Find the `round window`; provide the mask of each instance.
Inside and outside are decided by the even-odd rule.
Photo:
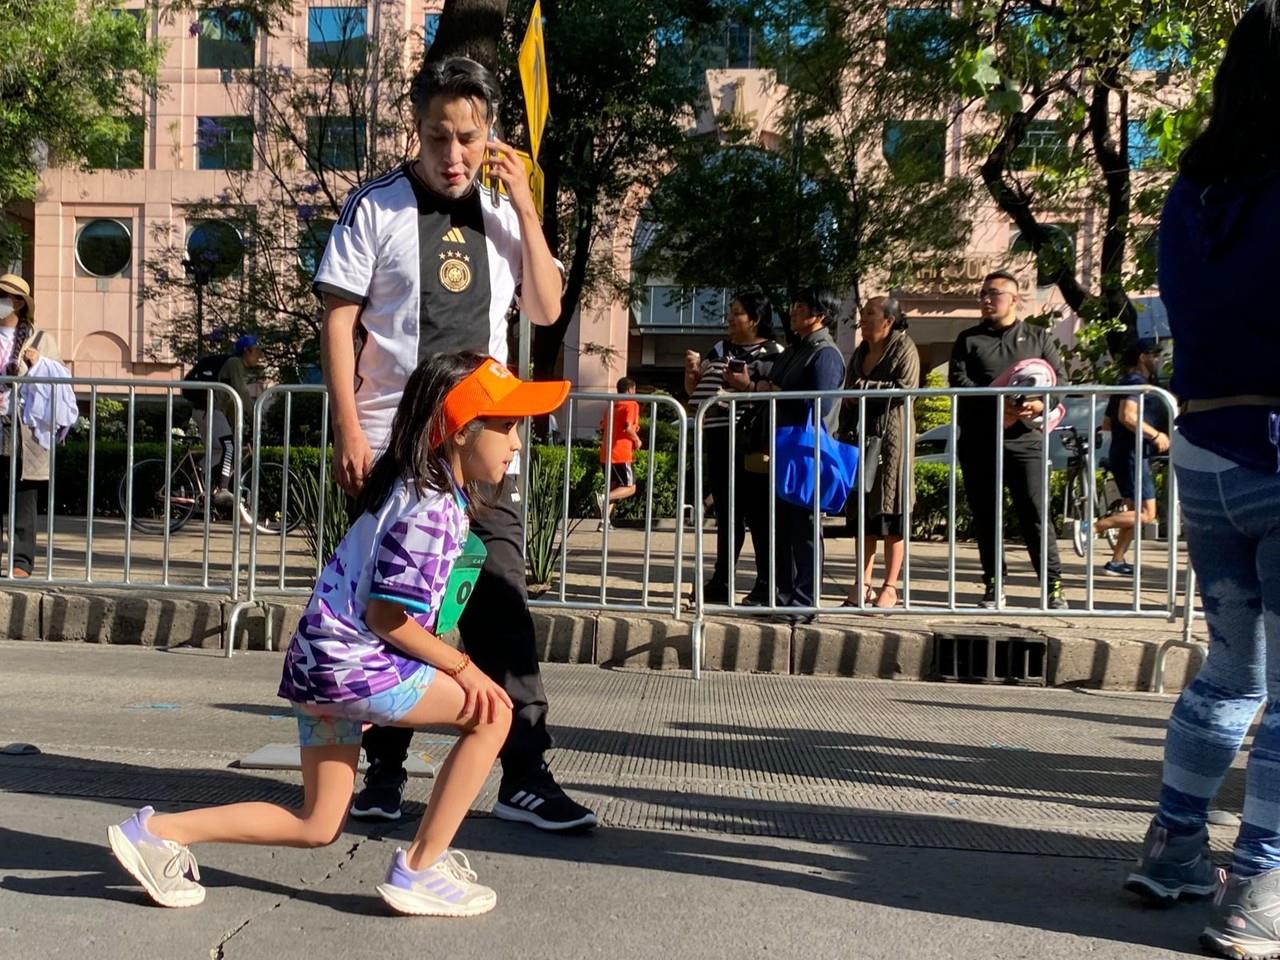
[[[194,269],[209,280],[224,279],[237,271],[242,263],[245,251],[240,232],[231,224],[224,221],[206,221],[194,227],[187,240],[187,255]]]
[[[76,244],[76,256],[81,267],[86,273],[96,277],[113,277],[123,273],[130,264],[132,252],[131,236],[128,227],[119,221],[110,219],[95,219],[84,224],[80,229]]]

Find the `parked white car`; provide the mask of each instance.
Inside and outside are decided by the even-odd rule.
[[[1050,437],[1049,450],[1052,467],[1066,469],[1069,457],[1062,440],[1062,427],[1072,426],[1082,434],[1087,434],[1089,426],[1089,399],[1081,397],[1064,400],[1066,414],[1058,430]],[[951,426],[947,425],[930,429],[917,437],[914,458],[916,463],[953,463],[954,451],[950,449],[951,437]],[[1107,404],[1107,397],[1095,397],[1095,430],[1101,431]],[[1102,431],[1098,459],[1100,464],[1107,459],[1110,442],[1110,432]]]

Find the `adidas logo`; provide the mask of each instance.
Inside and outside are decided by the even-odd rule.
[[[465,245],[466,241],[460,228],[453,227],[443,236],[442,240],[447,243],[453,243]]]
[[[509,805],[532,811],[534,811],[545,802],[544,798],[540,797],[535,794],[524,791],[519,791],[510,798]]]

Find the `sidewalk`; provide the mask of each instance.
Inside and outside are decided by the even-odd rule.
[[[1038,602],[1038,587],[1021,547],[1010,555],[1009,606],[1004,612],[962,617],[944,614],[866,613],[838,608],[855,580],[852,540],[828,541],[823,603],[832,607],[813,625],[794,628],[751,615],[750,609],[710,618],[704,637],[707,669],[908,679],[933,677],[934,653],[939,644],[967,643],[969,636],[1001,641],[1030,639],[1047,649],[1043,683],[1125,690],[1150,690],[1157,647],[1167,639],[1181,635],[1181,623],[1122,614],[1133,602],[1133,583],[1095,576],[1095,608],[1121,616],[1059,617],[1018,612]],[[164,537],[133,534],[129,585],[123,584],[124,524],[118,521],[95,522],[92,585],[49,587],[32,580],[0,591],[0,619],[7,637],[153,645],[218,646],[230,617],[230,532],[228,524],[214,524],[208,546],[211,588],[205,593],[172,593],[172,586],[201,583],[205,548],[202,524],[193,524],[170,538],[166,587]],[[643,530],[611,530],[606,566],[601,533],[584,521],[571,534],[562,602],[559,582],[534,602],[541,656],[550,661],[688,670],[692,664],[692,611],[687,601],[673,617],[675,532],[661,529],[650,536],[647,565]],[[236,639],[237,647],[278,647],[287,641],[312,585],[316,565],[300,533],[285,539],[261,537],[258,546],[258,594],[266,606],[245,612]],[[911,602],[924,608],[946,602],[947,545],[927,542],[912,544]],[[86,567],[83,521],[57,523],[54,577],[83,578]],[[1144,552],[1143,608],[1152,611],[1167,603],[1165,546],[1149,541]],[[958,543],[956,600],[961,605],[977,602],[979,570],[974,546]],[[1085,587],[1084,564],[1061,542],[1067,596],[1080,607]],[[1177,691],[1197,667],[1196,659],[1177,649],[1168,655],[1166,689]],[[695,537],[684,531],[681,596],[689,597],[693,584]],[[744,593],[754,564],[748,546],[739,565],[740,587]],[[247,593],[247,563],[241,563],[241,598]],[[600,612],[602,568],[606,574],[603,602],[613,609]],[[1197,622],[1196,637],[1204,639],[1204,621]],[[47,571],[42,558],[37,563],[37,578]],[[243,557],[249,556],[249,541],[245,530]]]
[[[1168,697],[721,674],[694,683],[684,674],[551,665],[546,669],[558,778],[597,810],[603,825],[593,836],[555,838],[486,818],[497,784],[491,779],[457,842],[501,898],[494,914],[465,924],[387,919],[372,892],[394,847],[411,837],[416,822],[370,828],[353,824],[334,847],[306,852],[215,846],[199,851],[209,897],[204,907],[179,914],[146,907],[104,851],[103,828],[145,800],[167,810],[190,802],[296,801],[298,776],[229,766],[266,742],[290,742],[296,729],[275,693],[279,657],[251,652],[228,663],[206,652],[0,643],[0,741],[36,742],[42,756],[0,758],[0,955],[22,957],[164,958],[288,958],[405,956],[427,949],[439,956],[541,958],[960,958],[1175,957],[1194,949],[1205,905],[1155,913],[1134,906],[1117,887],[1143,833],[1157,787]],[[1216,806],[1239,811],[1243,771],[1233,771]],[[431,784],[415,778],[408,789],[416,813]],[[1214,827],[1215,850],[1225,852],[1233,831]]]

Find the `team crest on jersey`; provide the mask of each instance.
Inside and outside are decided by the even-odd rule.
[[[472,271],[469,264],[470,257],[458,251],[446,251],[440,254],[441,264],[439,271],[439,278],[442,286],[451,293],[461,293],[465,291],[471,286],[473,278]]]

